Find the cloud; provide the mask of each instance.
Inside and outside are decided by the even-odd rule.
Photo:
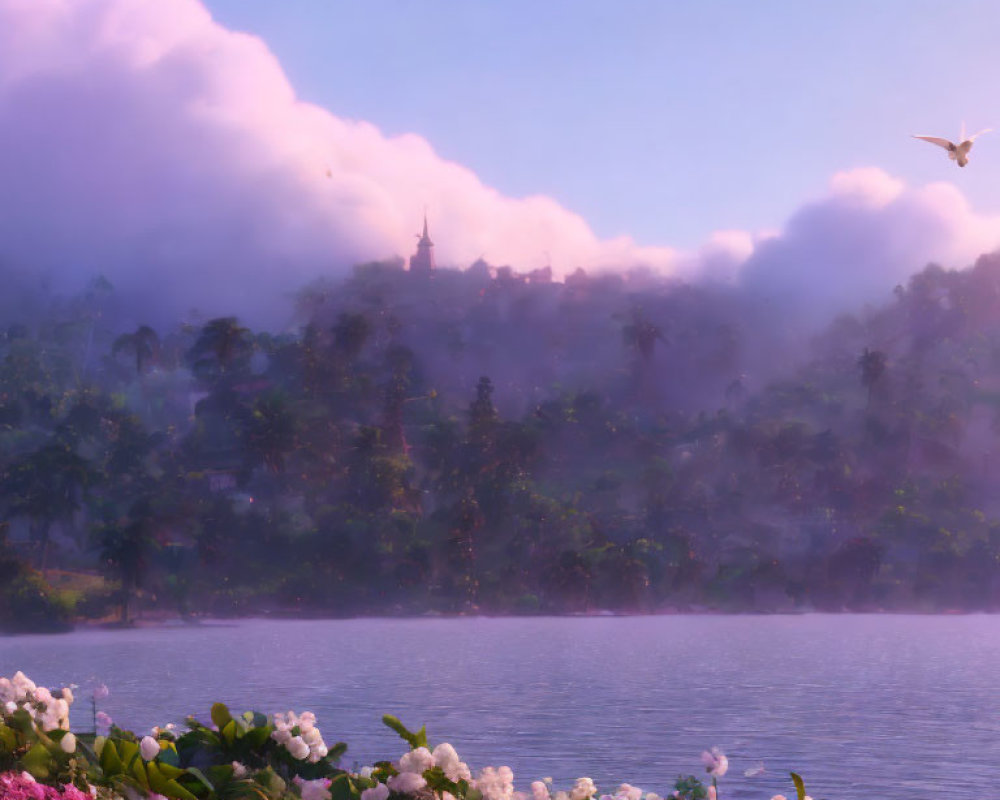
[[[978,255],[995,250],[1000,244],[1000,218],[976,214],[956,186],[942,182],[914,188],[878,169],[869,167],[838,173],[832,178],[828,193],[821,199],[804,204],[787,221],[781,230],[756,242],[753,252],[738,269],[738,283],[752,296],[790,315],[793,321],[813,320],[820,324],[839,312],[855,310],[865,303],[887,301],[893,288],[932,261],[950,269],[968,267]]]
[[[439,263],[466,266],[482,254],[493,263],[539,266],[546,257],[563,270],[629,264],[668,269],[675,254],[668,248],[639,248],[627,238],[600,242],[582,219],[546,197],[507,198],[482,183],[471,170],[442,159],[418,136],[385,137],[372,124],[341,119],[322,109],[298,101],[279,64],[259,38],[223,29],[196,0],[0,0],[0,178],[5,186],[0,203],[0,261],[46,272],[59,284],[103,272],[125,296],[155,300],[164,311],[178,312],[194,305],[211,314],[236,311],[251,318],[273,320],[278,299],[314,277],[340,273],[357,262],[411,253],[425,206],[430,213]]]
[[[1000,242],[1000,221],[975,214],[956,187],[941,183],[914,189],[874,168],[835,175],[827,195],[794,211],[782,228],[766,234],[721,230],[694,252],[638,245],[628,237],[600,241],[582,218],[545,196],[510,198],[483,184],[471,170],[439,157],[419,135],[386,136],[370,123],[342,119],[323,109],[298,101],[277,60],[259,38],[223,28],[197,0],[0,0],[0,265],[46,275],[50,283],[73,292],[96,274],[104,274],[140,316],[168,321],[194,307],[209,315],[236,313],[255,325],[287,323],[292,292],[316,277],[342,274],[354,263],[412,253],[422,211],[427,207],[439,265],[466,266],[479,257],[526,271],[550,262],[558,278],[581,266],[589,270],[642,267],[691,279],[735,282],[756,297],[819,316],[881,296],[931,259],[959,267]]]

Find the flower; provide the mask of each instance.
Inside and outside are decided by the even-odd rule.
[[[143,759],[147,761],[153,760],[160,752],[160,746],[157,740],[150,736],[144,736],[140,742],[140,753]]]
[[[714,785],[707,787],[707,800],[717,800],[717,789]]]
[[[371,766],[365,766],[360,769],[358,773],[358,777],[367,779],[371,777],[375,769]]]
[[[249,773],[248,769],[243,763],[236,761],[232,761],[233,775],[233,779],[242,779],[247,777]]]
[[[360,800],[387,800],[390,791],[388,786],[383,783],[377,783],[375,787],[369,788],[362,791]]]
[[[550,800],[550,795],[548,787],[543,781],[535,781],[531,783],[532,796],[533,800]]]
[[[706,772],[710,773],[713,777],[721,777],[725,775],[728,769],[728,759],[718,747],[712,747],[711,751],[702,751],[701,759],[706,768]]]
[[[484,768],[474,782],[474,787],[483,794],[484,800],[512,800],[514,792],[513,783],[513,772],[509,767],[503,766],[498,768],[488,767]]]
[[[594,795],[597,791],[595,784],[589,777],[582,777],[577,779],[569,794],[570,800],[586,800]]]
[[[102,711],[98,711],[95,716],[95,721],[100,733],[102,731],[106,734],[112,725],[113,721],[110,715]]]
[[[633,786],[627,783],[621,783],[616,792],[615,797],[619,800],[642,800],[643,796],[641,789]]]
[[[93,697],[94,701],[106,699],[110,693],[108,688],[105,684],[101,683],[96,686],[93,691]]]
[[[432,754],[436,766],[442,769],[449,780],[456,782],[463,779],[467,781],[472,780],[471,772],[467,764],[461,761],[453,746],[448,743],[443,743],[435,747]]]
[[[297,775],[293,780],[300,788],[302,800],[330,800],[331,795],[328,790],[331,780],[322,778],[313,780],[306,780]]]
[[[71,732],[67,732],[62,738],[59,743],[62,750],[66,753],[73,753],[76,749],[76,736]]]
[[[309,745],[305,742],[301,736],[295,736],[285,743],[286,748],[293,758],[301,760],[307,758],[310,753]]]
[[[421,774],[426,770],[435,767],[435,758],[427,747],[418,747],[403,755],[400,759],[399,764],[399,768],[401,772],[410,772]]]
[[[399,774],[391,777],[387,781],[388,788],[395,792],[403,794],[413,794],[426,786],[426,781],[423,776],[412,772],[403,772]]]

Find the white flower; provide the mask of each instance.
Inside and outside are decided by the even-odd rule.
[[[329,779],[304,780],[300,776],[296,776],[293,781],[299,786],[302,800],[330,800],[331,796],[328,787],[330,783]]]
[[[566,791],[560,790],[555,793],[552,800],[569,800],[569,795]]]
[[[321,734],[318,728],[312,727],[304,730],[300,725],[300,729],[303,740],[311,747],[322,744],[323,742]]]
[[[652,792],[650,792],[645,795],[644,800],[663,800],[663,798],[657,794]]]
[[[65,700],[68,704],[72,704],[74,702],[74,698],[72,690],[70,687],[64,687],[61,691],[60,697]]]
[[[301,736],[295,736],[285,743],[285,746],[293,758],[301,760],[306,758],[309,754],[310,750],[308,744],[303,740]]]
[[[362,791],[360,800],[387,800],[390,791],[388,786],[383,783],[378,783],[375,787],[369,788]]]
[[[113,723],[112,718],[106,712],[98,711],[95,718],[96,724],[99,729],[103,729],[105,733],[109,730]]]
[[[248,776],[249,771],[245,765],[237,761],[232,761],[233,775],[234,779],[242,779]]]
[[[577,779],[569,794],[571,800],[586,800],[594,795],[597,791],[595,784],[589,777],[582,777]]]
[[[787,799],[784,795],[778,794],[779,795],[775,795],[770,799],[773,800],[787,800]]]
[[[728,769],[728,759],[718,747],[714,747],[709,751],[702,751],[701,759],[708,773],[715,777],[721,777],[725,775]]]
[[[531,783],[531,787],[533,800],[550,800],[550,795],[548,787],[543,781],[535,781]]]
[[[426,781],[422,775],[411,772],[403,772],[395,776],[390,777],[387,782],[388,788],[395,792],[403,794],[413,794],[426,786]]]
[[[76,749],[76,738],[74,734],[69,732],[64,735],[60,741],[60,748],[66,753],[73,753]]]
[[[513,773],[509,767],[503,766],[498,768],[488,767],[484,768],[474,782],[474,787],[482,793],[485,800],[512,800],[514,792],[513,781]]]
[[[641,789],[633,786],[627,783],[621,783],[616,792],[616,797],[622,800],[642,800],[643,795]]]
[[[443,743],[435,747],[432,755],[437,766],[441,767],[448,779],[456,782],[463,779],[469,781],[472,777],[468,765],[460,760],[458,754],[450,743]]]
[[[426,770],[435,767],[435,759],[431,752],[425,747],[418,747],[405,754],[400,758],[399,765],[400,772],[409,772],[421,774]]]
[[[298,716],[297,723],[301,733],[304,734],[315,728],[316,717],[314,713],[307,711]]]
[[[147,761],[153,760],[160,753],[160,746],[157,740],[150,736],[144,736],[140,743],[140,753],[143,759]]]
[[[9,714],[13,714],[17,709],[17,704],[13,701],[7,701],[4,706],[5,711]]]
[[[707,793],[707,800],[717,800],[717,790],[715,786],[708,786]]]
[[[292,735],[286,727],[281,729],[278,729],[272,732],[271,737],[273,739],[280,745],[287,745],[287,742],[291,740]]]

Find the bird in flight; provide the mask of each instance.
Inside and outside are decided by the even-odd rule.
[[[916,135],[912,137],[935,144],[947,150],[949,159],[956,161],[959,167],[965,167],[969,159],[969,153],[976,138],[981,135],[992,130],[988,128],[966,138],[964,122],[963,124],[959,144],[952,142],[944,138],[924,135]]]

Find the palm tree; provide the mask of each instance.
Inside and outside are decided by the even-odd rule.
[[[877,350],[870,350],[867,346],[857,362],[861,372],[861,382],[867,388],[868,396],[867,402],[870,407],[874,386],[882,380],[886,369],[887,359],[884,352]]]
[[[101,548],[101,560],[108,572],[120,582],[119,602],[122,624],[129,624],[132,599],[141,587],[148,568],[150,556],[158,544],[154,536],[155,519],[150,499],[142,498],[131,505],[127,519],[107,523],[98,529]]]
[[[44,572],[47,564],[51,527],[57,521],[73,514],[80,506],[80,492],[91,482],[92,474],[89,463],[64,443],[51,443],[14,461],[7,470],[2,483],[2,491],[11,498],[8,510],[9,516],[24,516],[31,520],[33,537],[39,553],[40,569]]]
[[[116,355],[123,351],[130,352],[134,355],[137,375],[142,375],[144,363],[157,357],[159,353],[160,345],[159,337],[151,327],[142,324],[134,333],[120,335],[114,342],[112,348],[112,354]]]
[[[186,355],[188,361],[195,375],[209,383],[238,371],[253,350],[253,342],[251,333],[247,328],[240,326],[236,317],[215,318],[203,326],[197,339]]]

